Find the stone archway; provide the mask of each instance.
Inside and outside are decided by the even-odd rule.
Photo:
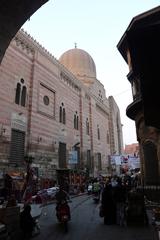
[[[1,0],[0,3],[0,64],[2,60],[6,50],[10,43],[12,39],[21,27],[26,21],[34,13],[44,4],[49,0]]]
[[[144,167],[145,167],[144,171],[145,177],[145,184],[148,185],[157,185],[159,182],[158,164],[157,148],[155,144],[154,143],[150,141],[146,141],[143,145],[144,163]]]

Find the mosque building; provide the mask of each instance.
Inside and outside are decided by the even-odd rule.
[[[24,30],[20,30],[13,39],[7,50],[0,67],[0,80],[1,84],[0,93],[0,171],[6,172],[12,170],[20,171],[24,168],[27,161],[31,161],[40,178],[56,178],[56,172],[59,170],[73,170],[85,173],[92,177],[110,173],[110,156],[113,154],[121,154],[123,148],[122,131],[122,126],[120,116],[120,112],[117,104],[112,96],[106,97],[104,86],[96,77],[96,66],[91,56],[85,51],[76,47],[67,51],[57,60],[53,56],[28,34]]]

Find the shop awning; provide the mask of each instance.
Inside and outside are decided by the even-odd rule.
[[[19,172],[18,172],[12,171],[14,172],[9,172],[5,175],[7,175],[13,179],[20,179],[18,180],[23,179],[23,173]]]

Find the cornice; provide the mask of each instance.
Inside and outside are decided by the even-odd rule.
[[[17,47],[21,47],[22,51],[23,51],[28,54],[34,55],[35,51],[34,47],[29,43],[30,42],[26,40],[28,39],[24,39],[22,35],[18,32],[14,38],[13,38],[12,42],[14,45],[14,42]]]
[[[59,63],[57,59],[46,49],[37,41],[29,34],[23,29],[22,29],[19,31],[18,32],[14,38],[14,39],[18,44],[22,46],[23,50],[24,48],[29,49],[31,49],[29,50],[33,53],[37,51],[38,51],[43,55],[49,59],[53,62],[57,64]]]

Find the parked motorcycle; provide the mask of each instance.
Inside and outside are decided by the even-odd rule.
[[[56,209],[56,213],[58,221],[64,225],[64,229],[66,233],[68,230],[68,221],[70,221],[70,209],[68,204],[66,200],[65,202],[64,200],[62,201],[61,202],[57,204]]]

